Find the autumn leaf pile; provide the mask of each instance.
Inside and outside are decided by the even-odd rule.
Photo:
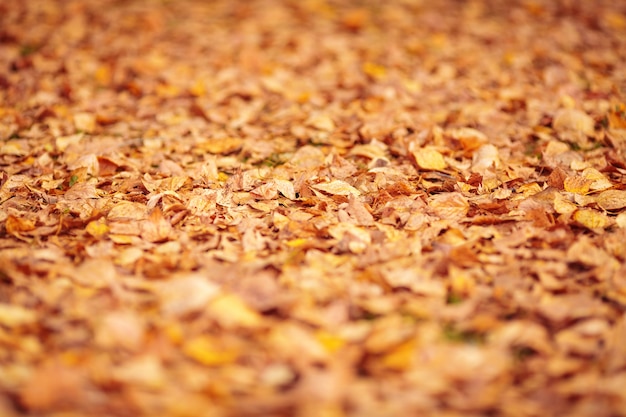
[[[374,0],[128,1],[0,1],[0,416],[324,416],[626,416],[626,3],[618,1]]]

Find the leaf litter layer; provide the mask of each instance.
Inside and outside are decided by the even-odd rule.
[[[166,416],[370,416],[391,415],[536,416],[541,415],[626,416],[626,103],[626,7],[615,1],[334,1],[58,1],[24,2],[9,0],[0,5],[0,410],[3,416],[159,415]]]

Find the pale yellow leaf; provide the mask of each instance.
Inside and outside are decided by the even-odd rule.
[[[626,207],[626,190],[608,190],[603,192],[596,196],[596,201],[599,206],[605,210],[618,210]]]
[[[433,147],[420,147],[412,151],[415,159],[418,166],[423,169],[428,170],[443,170],[447,167],[447,163],[446,163],[442,154]]]
[[[434,213],[443,219],[456,220],[461,220],[466,216],[469,210],[469,203],[465,197],[462,194],[453,192],[454,193],[442,193],[431,197],[428,205]]]
[[[341,195],[346,196],[353,195],[357,196],[360,195],[360,191],[354,187],[350,185],[344,181],[340,180],[335,180],[325,183],[321,183],[312,185],[312,188],[333,195]]]
[[[2,303],[0,303],[0,325],[2,325],[11,328],[32,324],[38,319],[34,311],[20,306]]]
[[[590,167],[583,170],[581,176],[591,181],[590,187],[590,191],[600,191],[608,189],[614,186],[609,179],[605,175],[595,168]]]
[[[617,216],[615,220],[618,227],[623,228],[621,229],[626,229],[626,212],[622,212]]]
[[[94,133],[96,126],[96,119],[94,114],[90,113],[86,113],[78,113],[73,116],[73,120],[75,128],[79,131],[82,131],[88,133]]]
[[[140,386],[152,389],[160,389],[166,382],[166,376],[161,361],[154,355],[146,355],[136,358],[134,358],[113,370],[112,375],[114,380],[135,386]]]
[[[578,209],[577,205],[563,196],[561,193],[555,194],[553,202],[555,211],[560,214],[565,214],[572,213]]]
[[[91,183],[84,182],[74,184],[65,194],[65,198],[69,200],[97,199],[99,196],[95,185]]]
[[[140,220],[145,218],[147,214],[148,210],[144,204],[134,202],[126,201],[119,201],[109,212],[107,218],[110,220],[114,219],[117,220]]]
[[[492,169],[496,169],[501,167],[502,163],[499,154],[498,148],[491,144],[486,144],[481,146],[477,149],[473,155],[471,169],[473,171],[484,175],[488,171]]]
[[[256,311],[251,309],[241,298],[233,294],[224,294],[214,299],[210,304],[208,309],[211,317],[217,321],[221,326],[228,329],[237,328],[257,328],[262,325],[262,318]]]
[[[319,130],[329,132],[334,130],[336,126],[333,120],[329,115],[323,114],[315,114],[309,118],[306,122],[306,124]]]
[[[211,154],[228,154],[236,151],[240,149],[243,143],[243,140],[239,138],[227,137],[225,138],[213,138],[198,144],[198,147],[203,151],[207,152]]]
[[[553,127],[557,132],[570,131],[578,131],[588,136],[592,136],[594,133],[594,127],[595,123],[592,117],[588,115],[584,112],[576,109],[563,109],[556,112],[553,122]]]
[[[296,195],[293,183],[287,180],[276,179],[274,181],[276,185],[277,190],[285,197],[291,200],[296,200]]]

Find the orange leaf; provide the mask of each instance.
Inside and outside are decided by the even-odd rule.
[[[6,220],[5,226],[7,233],[15,236],[22,232],[26,232],[31,231],[35,229],[35,222],[32,220],[20,218],[13,215],[9,215]]]

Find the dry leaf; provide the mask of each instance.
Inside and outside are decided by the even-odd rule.
[[[85,229],[87,233],[94,237],[99,238],[104,237],[110,230],[108,226],[104,220],[101,219],[96,221],[92,221],[88,223]]]
[[[461,220],[466,216],[469,210],[469,203],[463,195],[459,193],[443,193],[432,197],[429,199],[428,206],[432,211],[442,219],[455,220]]]
[[[554,129],[558,132],[568,131],[575,131],[580,132],[588,136],[593,136],[595,123],[592,117],[591,117],[582,111],[574,109],[562,109],[557,112],[554,117],[553,124]]]
[[[12,328],[33,324],[38,320],[35,311],[29,310],[19,306],[1,303],[0,306],[0,324],[7,327]]]
[[[6,219],[5,224],[6,232],[12,235],[17,236],[22,233],[31,231],[36,228],[35,223],[33,220],[17,217],[10,215]]]
[[[225,138],[212,138],[198,144],[198,148],[205,152],[212,154],[229,154],[234,152],[240,149],[243,145],[243,141],[238,138],[229,137]]]
[[[626,107],[622,101],[626,19],[621,1],[404,1],[394,2],[317,0],[137,2],[81,0],[61,9],[61,2],[0,1],[0,328],[0,416],[296,416],[300,417],[540,415],[623,416],[626,402],[626,245],[626,160]]]
[[[591,185],[593,181],[582,176],[575,175],[566,177],[564,181],[564,190],[568,192],[577,193],[575,194],[585,195],[589,193]]]
[[[611,211],[615,210],[619,210],[626,207],[626,190],[608,190],[602,192],[595,197],[596,202],[602,209]]]
[[[573,215],[573,219],[581,225],[590,229],[603,229],[609,227],[612,223],[610,219],[605,215],[597,211],[590,209],[578,209]]]
[[[187,356],[197,361],[203,365],[210,366],[217,366],[226,365],[232,363],[237,359],[239,355],[237,351],[230,349],[223,349],[218,342],[209,336],[199,336],[199,337],[189,340],[183,345],[183,353]]]
[[[157,206],[151,213],[148,218],[140,223],[141,227],[141,234],[142,238],[150,242],[162,242],[168,240],[172,234],[172,226],[169,220],[164,217],[160,209]]]
[[[433,147],[416,148],[412,153],[415,159],[418,166],[423,169],[430,170],[444,170],[447,166],[442,154]]]
[[[494,145],[486,144],[478,148],[473,155],[471,169],[473,171],[485,175],[489,170],[501,168],[501,162],[498,149]]]
[[[335,180],[325,183],[320,183],[312,185],[311,187],[317,190],[333,195],[340,195],[347,196],[352,195],[356,196],[360,195],[360,191],[347,183],[341,180]]]
[[[78,113],[73,116],[74,124],[75,128],[79,131],[90,133],[94,133],[96,126],[96,119],[94,114],[90,113]]]
[[[209,303],[208,310],[211,317],[219,323],[222,327],[227,329],[244,328],[257,328],[262,325],[263,321],[257,312],[251,309],[242,299],[235,295],[224,294],[219,296]]]

